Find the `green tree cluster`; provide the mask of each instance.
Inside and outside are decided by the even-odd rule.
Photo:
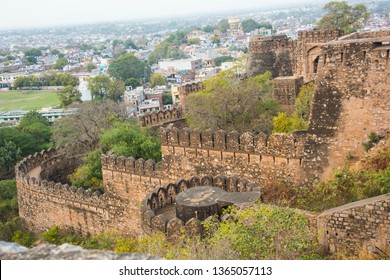
[[[31,111],[23,117],[17,127],[7,128],[0,128],[0,177],[5,176],[11,172],[13,172],[13,168],[16,162],[22,158],[29,155],[47,148],[50,146],[50,142],[51,132],[47,118],[35,111]]]
[[[102,152],[99,148],[88,153],[83,159],[83,164],[79,167],[78,167],[76,171],[68,176],[71,184],[79,188],[80,187],[87,189],[96,190],[100,190],[103,188],[102,175],[102,171],[101,158]]]
[[[187,38],[186,44],[189,45],[199,45],[200,43],[200,39],[198,38],[189,38],[188,40]]]
[[[161,74],[157,73],[153,73],[150,77],[150,88],[153,88],[160,85],[166,85],[166,81],[164,76]]]
[[[57,92],[57,94],[61,103],[61,107],[65,107],[73,103],[74,102],[81,102],[82,93],[76,88],[72,86],[66,86],[65,88]]]
[[[159,62],[160,60],[165,59],[181,59],[189,57],[179,48],[180,47],[169,42],[163,42],[155,47],[155,48],[151,53],[148,58],[149,64],[154,64]]]
[[[88,88],[90,90],[92,98],[96,100],[110,99],[110,100],[118,102],[122,100],[125,89],[125,85],[122,81],[118,80],[111,80],[109,77],[100,75],[90,79],[89,81]]]
[[[280,110],[279,104],[272,98],[270,82],[271,74],[268,72],[262,75],[242,80],[237,77],[235,68],[230,70],[220,72],[216,77],[209,79],[204,82],[204,90],[197,93],[189,94],[185,104],[188,109],[186,119],[190,127],[203,129],[213,128],[214,130],[223,129],[227,131],[237,130],[242,133],[247,131],[251,131],[255,133],[263,132],[269,134],[273,130],[272,119]]]
[[[59,58],[55,63],[53,66],[53,69],[61,69],[67,65],[68,65],[68,60],[66,58],[62,57],[63,58]]]
[[[218,57],[214,59],[215,61],[216,66],[221,66],[223,62],[229,62],[234,60],[233,57],[229,56],[221,56],[219,57]]]
[[[272,24],[271,24],[267,22],[263,22],[259,23],[252,19],[248,19],[243,21],[242,20],[241,26],[244,32],[247,33],[260,28],[272,29]]]
[[[52,86],[77,86],[78,84],[78,79],[70,74],[68,73],[61,73],[57,74],[55,73],[53,74],[48,74],[41,76],[32,75],[26,76],[21,76],[16,79],[14,83],[15,88],[28,87]]]
[[[114,153],[118,156],[132,157],[137,158],[154,159],[156,162],[161,160],[160,138],[152,134],[151,131],[146,128],[140,127],[135,121],[125,122],[122,121],[113,123],[111,127],[104,130],[100,136],[98,148],[90,152],[84,159],[84,163],[73,173],[69,177],[72,184],[78,187],[89,188],[93,190],[99,189],[103,187],[101,165],[101,156],[102,152],[107,153]]]
[[[32,65],[37,63],[37,57],[42,56],[42,50],[38,48],[34,48],[24,51],[24,53],[28,65]]]
[[[347,34],[354,32],[361,28],[365,22],[369,19],[370,15],[366,7],[362,4],[358,4],[354,6],[350,6],[346,1],[331,1],[325,5],[323,9],[327,12],[325,16],[316,24],[319,29],[338,29],[342,30]]]
[[[120,56],[115,60],[110,63],[108,71],[111,77],[120,80],[124,83],[128,78],[143,79],[148,80],[151,72],[150,68],[147,64],[136,57],[131,53],[127,53]]]

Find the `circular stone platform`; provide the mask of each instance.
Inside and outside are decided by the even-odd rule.
[[[220,212],[220,208],[218,203],[218,199],[224,194],[227,193],[222,189],[217,187],[203,186],[197,186],[186,190],[177,195],[176,200],[176,217],[180,219],[185,223],[189,220],[194,217],[198,218],[201,221],[212,215],[216,214]]]

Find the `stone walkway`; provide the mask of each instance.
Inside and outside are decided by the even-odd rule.
[[[30,178],[35,177],[37,179],[41,178],[40,177],[40,174],[42,170],[41,167],[42,166],[38,166],[29,171],[26,175],[30,176]]]

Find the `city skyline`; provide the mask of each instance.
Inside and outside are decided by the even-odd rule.
[[[176,0],[167,0],[162,2],[155,0],[133,1],[113,0],[109,1],[105,0],[54,0],[56,1],[42,0],[31,1],[25,0],[14,0],[2,4],[2,10],[7,12],[3,13],[0,19],[0,29],[4,30],[9,29],[44,27],[81,24],[115,21],[126,21],[153,18],[165,18],[170,16],[189,15],[194,15],[215,12],[240,11],[246,9],[261,9],[284,5],[292,5],[291,1],[285,0],[275,0],[271,3],[263,3],[257,0],[243,0],[239,2],[235,1],[213,0],[214,1],[199,0],[195,2],[191,2]],[[309,1],[311,0],[296,0],[293,4],[311,4],[325,1],[326,0]]]

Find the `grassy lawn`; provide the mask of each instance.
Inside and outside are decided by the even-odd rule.
[[[57,96],[56,91],[32,90],[21,91],[21,90],[11,90],[9,91],[0,91],[0,111],[23,110],[38,110],[43,107],[60,105],[60,102]]]

